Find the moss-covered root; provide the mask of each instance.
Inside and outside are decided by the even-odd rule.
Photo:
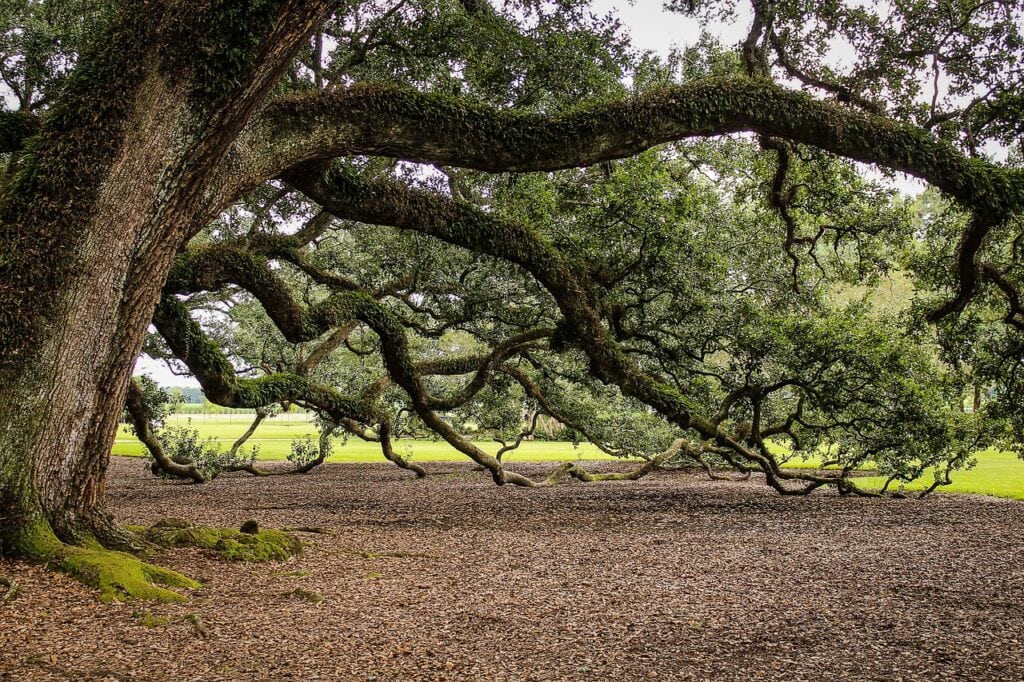
[[[134,599],[174,602],[186,601],[186,596],[169,588],[200,588],[201,584],[177,572],[146,563],[127,553],[106,549],[90,538],[86,539],[85,546],[68,545],[60,541],[46,522],[39,521],[25,526],[13,545],[18,554],[69,574],[85,584],[97,588],[103,601],[120,601]]]
[[[229,529],[199,527],[188,522],[169,518],[141,531],[142,537],[155,544],[166,547],[196,547],[212,551],[229,561],[278,561],[287,559],[301,552],[302,546],[300,541],[288,533],[277,530],[260,530],[254,533],[246,533],[239,530]]]
[[[198,589],[201,584],[175,571],[143,562],[126,553],[103,549],[70,547],[65,547],[55,562],[59,568],[86,584],[99,589],[101,600],[107,602],[137,599],[164,602],[180,602],[188,600],[185,596],[167,587]]]

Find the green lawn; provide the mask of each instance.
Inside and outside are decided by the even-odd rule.
[[[287,414],[263,421],[255,434],[247,441],[246,446],[259,445],[258,458],[262,460],[284,460],[289,453],[291,440],[305,436],[317,437],[317,432],[307,416],[302,414]],[[569,442],[532,441],[523,443],[517,450],[509,452],[502,458],[506,461],[565,461],[579,458],[591,460],[614,459],[587,442],[575,447]],[[244,414],[216,415],[172,415],[167,421],[167,426],[187,426],[198,429],[202,438],[213,437],[226,449],[247,429],[253,416]],[[413,461],[421,462],[440,461],[466,461],[466,457],[442,441],[406,440],[400,439],[395,442],[395,451],[404,456],[412,455]],[[344,445],[337,441],[330,462],[385,462],[378,445],[350,437]],[[137,456],[142,454],[144,446],[122,425],[111,454]],[[500,446],[493,441],[476,442],[483,449],[495,455]]]
[[[1011,453],[985,450],[977,455],[978,463],[973,469],[954,473],[952,485],[940,488],[944,492],[982,494],[1024,500],[1024,462]],[[259,445],[259,460],[283,460],[289,452],[291,440],[308,435],[316,438],[316,431],[306,414],[286,414],[265,421],[248,444]],[[505,455],[506,461],[565,461],[579,458],[589,460],[612,459],[590,444],[581,444],[578,448],[567,442],[532,441],[523,443],[520,448]],[[173,415],[168,421],[169,426],[190,426],[199,430],[202,437],[215,437],[226,449],[251,423],[251,415],[239,414],[220,415],[194,414],[190,415]],[[444,461],[465,461],[466,457],[442,441],[398,440],[395,445],[396,451],[419,462]],[[350,437],[345,445],[337,443],[330,462],[381,462],[383,458],[377,445]],[[112,451],[116,455],[142,455],[142,445],[122,426]],[[880,487],[884,482],[883,477],[860,478],[856,481],[863,488]],[[908,490],[919,490],[931,484],[930,475],[908,486]],[[476,443],[493,454],[500,447],[492,441]],[[793,467],[815,466],[814,462],[790,462]]]
[[[971,469],[952,473],[953,484],[937,488],[940,492],[978,494],[1024,500],[1024,462],[1012,453],[993,450],[988,450],[977,453],[977,465]],[[879,489],[885,482],[885,478],[876,476],[855,479],[858,486],[867,489]],[[926,489],[933,481],[931,471],[924,476],[906,486],[906,490],[912,491]],[[821,462],[813,458],[806,460],[793,460],[784,465],[789,468],[816,468]],[[896,490],[898,485],[893,484],[889,489]]]
[[[936,489],[943,492],[981,494],[1024,500],[1024,462],[1012,453],[990,450],[977,453],[977,465],[972,469],[952,473],[953,484]],[[933,480],[930,474],[907,486],[907,490],[920,490],[929,486]],[[856,480],[863,487],[879,487],[884,484],[884,478],[875,477]]]

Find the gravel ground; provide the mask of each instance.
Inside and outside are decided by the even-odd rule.
[[[25,592],[0,609],[0,680],[834,680],[1022,680],[1024,672],[1024,504],[982,497],[937,495],[923,501],[847,499],[828,494],[783,499],[757,483],[712,482],[693,474],[656,474],[637,482],[563,485],[553,489],[498,488],[465,465],[431,464],[432,477],[418,482],[390,465],[327,465],[307,476],[259,479],[231,475],[204,487],[161,482],[145,474],[138,460],[115,458],[111,467],[109,499],[120,520],[147,524],[169,516],[232,527],[254,517],[265,527],[318,527],[328,532],[298,532],[309,545],[302,556],[285,563],[228,565],[194,550],[169,550],[154,560],[203,580],[205,587],[184,604],[100,604],[93,593],[70,579],[21,562],[0,561],[0,574],[16,579]]]

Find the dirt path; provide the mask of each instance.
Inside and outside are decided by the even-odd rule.
[[[202,579],[207,586],[184,605],[100,604],[91,592],[69,579],[25,564],[0,561],[0,573],[20,582],[25,594],[0,609],[0,680],[688,680],[693,679],[1022,680],[1024,670],[1024,504],[978,497],[938,496],[928,500],[872,501],[818,495],[802,499],[784,499],[756,484],[709,482],[694,475],[658,474],[636,483],[574,484],[543,490],[499,488],[461,464],[427,465],[436,474],[420,482],[389,465],[328,465],[308,476],[271,479],[225,477],[206,487],[170,484],[147,477],[139,460],[115,458],[111,471],[110,501],[121,520],[144,524],[175,516],[224,527],[255,517],[265,527],[325,527],[334,534],[301,533],[310,545],[301,558],[278,564],[225,564],[188,549],[165,553],[156,561]]]

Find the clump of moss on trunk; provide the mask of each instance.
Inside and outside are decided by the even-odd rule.
[[[210,551],[229,561],[282,561],[300,553],[303,545],[299,540],[285,532],[276,530],[260,530],[255,533],[244,533],[239,530],[231,529],[201,527],[186,521],[175,519],[167,519],[156,524],[140,533],[141,537],[150,542],[165,547],[196,547]]]

